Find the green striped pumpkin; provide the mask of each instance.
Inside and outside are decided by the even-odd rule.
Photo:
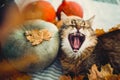
[[[37,55],[38,57],[39,58],[37,63],[31,64],[28,66],[24,68],[20,69],[19,69],[16,64],[16,67],[14,64],[14,67],[18,69],[18,70],[32,72],[40,70],[42,70],[48,66],[53,62],[57,55],[59,47],[59,36],[57,27],[53,24],[52,23],[40,20],[30,20],[32,21],[28,21],[23,24],[19,26],[20,27],[16,29],[8,35],[7,39],[5,39],[4,44],[2,46],[2,50],[5,57],[6,58],[10,61],[18,59],[21,57],[23,57],[27,54],[31,55],[31,53],[33,53]],[[43,41],[42,43],[35,46],[31,45],[31,43],[26,39],[25,35],[25,31],[33,30],[36,29],[40,29],[38,30],[46,29],[53,34],[52,35],[52,36],[49,41]]]

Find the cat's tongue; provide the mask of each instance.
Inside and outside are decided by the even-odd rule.
[[[68,38],[72,49],[74,52],[77,52],[80,48],[85,39],[85,35],[84,35],[81,33],[77,33],[79,32],[75,33],[76,34],[73,33],[69,34]]]
[[[73,46],[74,49],[79,49],[79,48],[81,44],[79,38],[80,37],[74,37]]]

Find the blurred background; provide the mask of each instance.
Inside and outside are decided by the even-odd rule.
[[[95,19],[93,24],[93,28],[95,29],[97,28],[102,29],[102,28],[106,31],[112,27],[118,24],[120,24],[120,15],[119,17],[120,11],[120,0],[65,0],[68,1],[72,1],[76,2],[82,6],[84,14],[83,13],[83,18],[86,19],[88,19],[94,15],[95,15]],[[0,6],[1,4],[0,9],[1,10],[0,17],[0,22],[2,19],[3,15],[5,11],[3,11],[4,7],[3,8],[4,4],[2,3],[7,2],[9,3],[14,1],[16,3],[20,10],[21,10],[28,4],[35,1],[39,1],[37,0],[0,0]],[[54,7],[54,8],[57,12],[58,7],[62,2],[62,0],[44,0],[50,2]]]
[[[90,18],[91,16],[95,15],[95,19],[93,24],[93,28],[95,29],[97,28],[101,29],[102,28],[106,31],[112,27],[118,24],[120,24],[120,15],[119,17],[120,11],[120,0],[65,0],[68,1],[73,1],[78,3],[82,6],[84,13],[84,14],[83,18],[86,19]],[[18,5],[21,10],[25,5],[26,5],[31,2],[36,1],[37,0],[15,0],[15,1]],[[61,4],[62,0],[45,0],[48,1],[54,6],[55,10],[57,10],[58,6]]]

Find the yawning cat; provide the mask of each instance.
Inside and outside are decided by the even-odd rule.
[[[61,43],[61,57],[60,59],[64,74],[72,73],[78,75],[76,74],[82,73],[83,70],[85,73],[85,69],[89,70],[88,69],[88,67],[86,63],[90,62],[87,60],[86,60],[92,53],[97,43],[97,38],[91,26],[92,24],[92,20],[93,22],[94,17],[91,18],[87,20],[84,20],[79,17],[75,16],[69,16],[69,17],[67,16],[63,13],[60,14],[62,15],[61,18],[63,23],[60,31]]]
[[[63,72],[63,74],[69,74],[73,76],[75,75],[86,74],[90,71],[89,70],[93,64],[96,64],[99,68],[103,65],[107,64],[108,63],[113,67],[114,71],[114,73],[120,73],[120,31],[119,29],[115,31],[107,33],[101,36],[97,37],[92,28],[92,24],[94,17],[91,18],[87,20],[84,20],[79,17],[75,16],[67,16],[63,13],[61,13],[61,18],[62,23],[60,31],[61,44],[60,51],[60,61],[62,66]]]

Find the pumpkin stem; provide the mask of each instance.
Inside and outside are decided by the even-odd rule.
[[[62,0],[62,2],[65,2],[67,0]]]

